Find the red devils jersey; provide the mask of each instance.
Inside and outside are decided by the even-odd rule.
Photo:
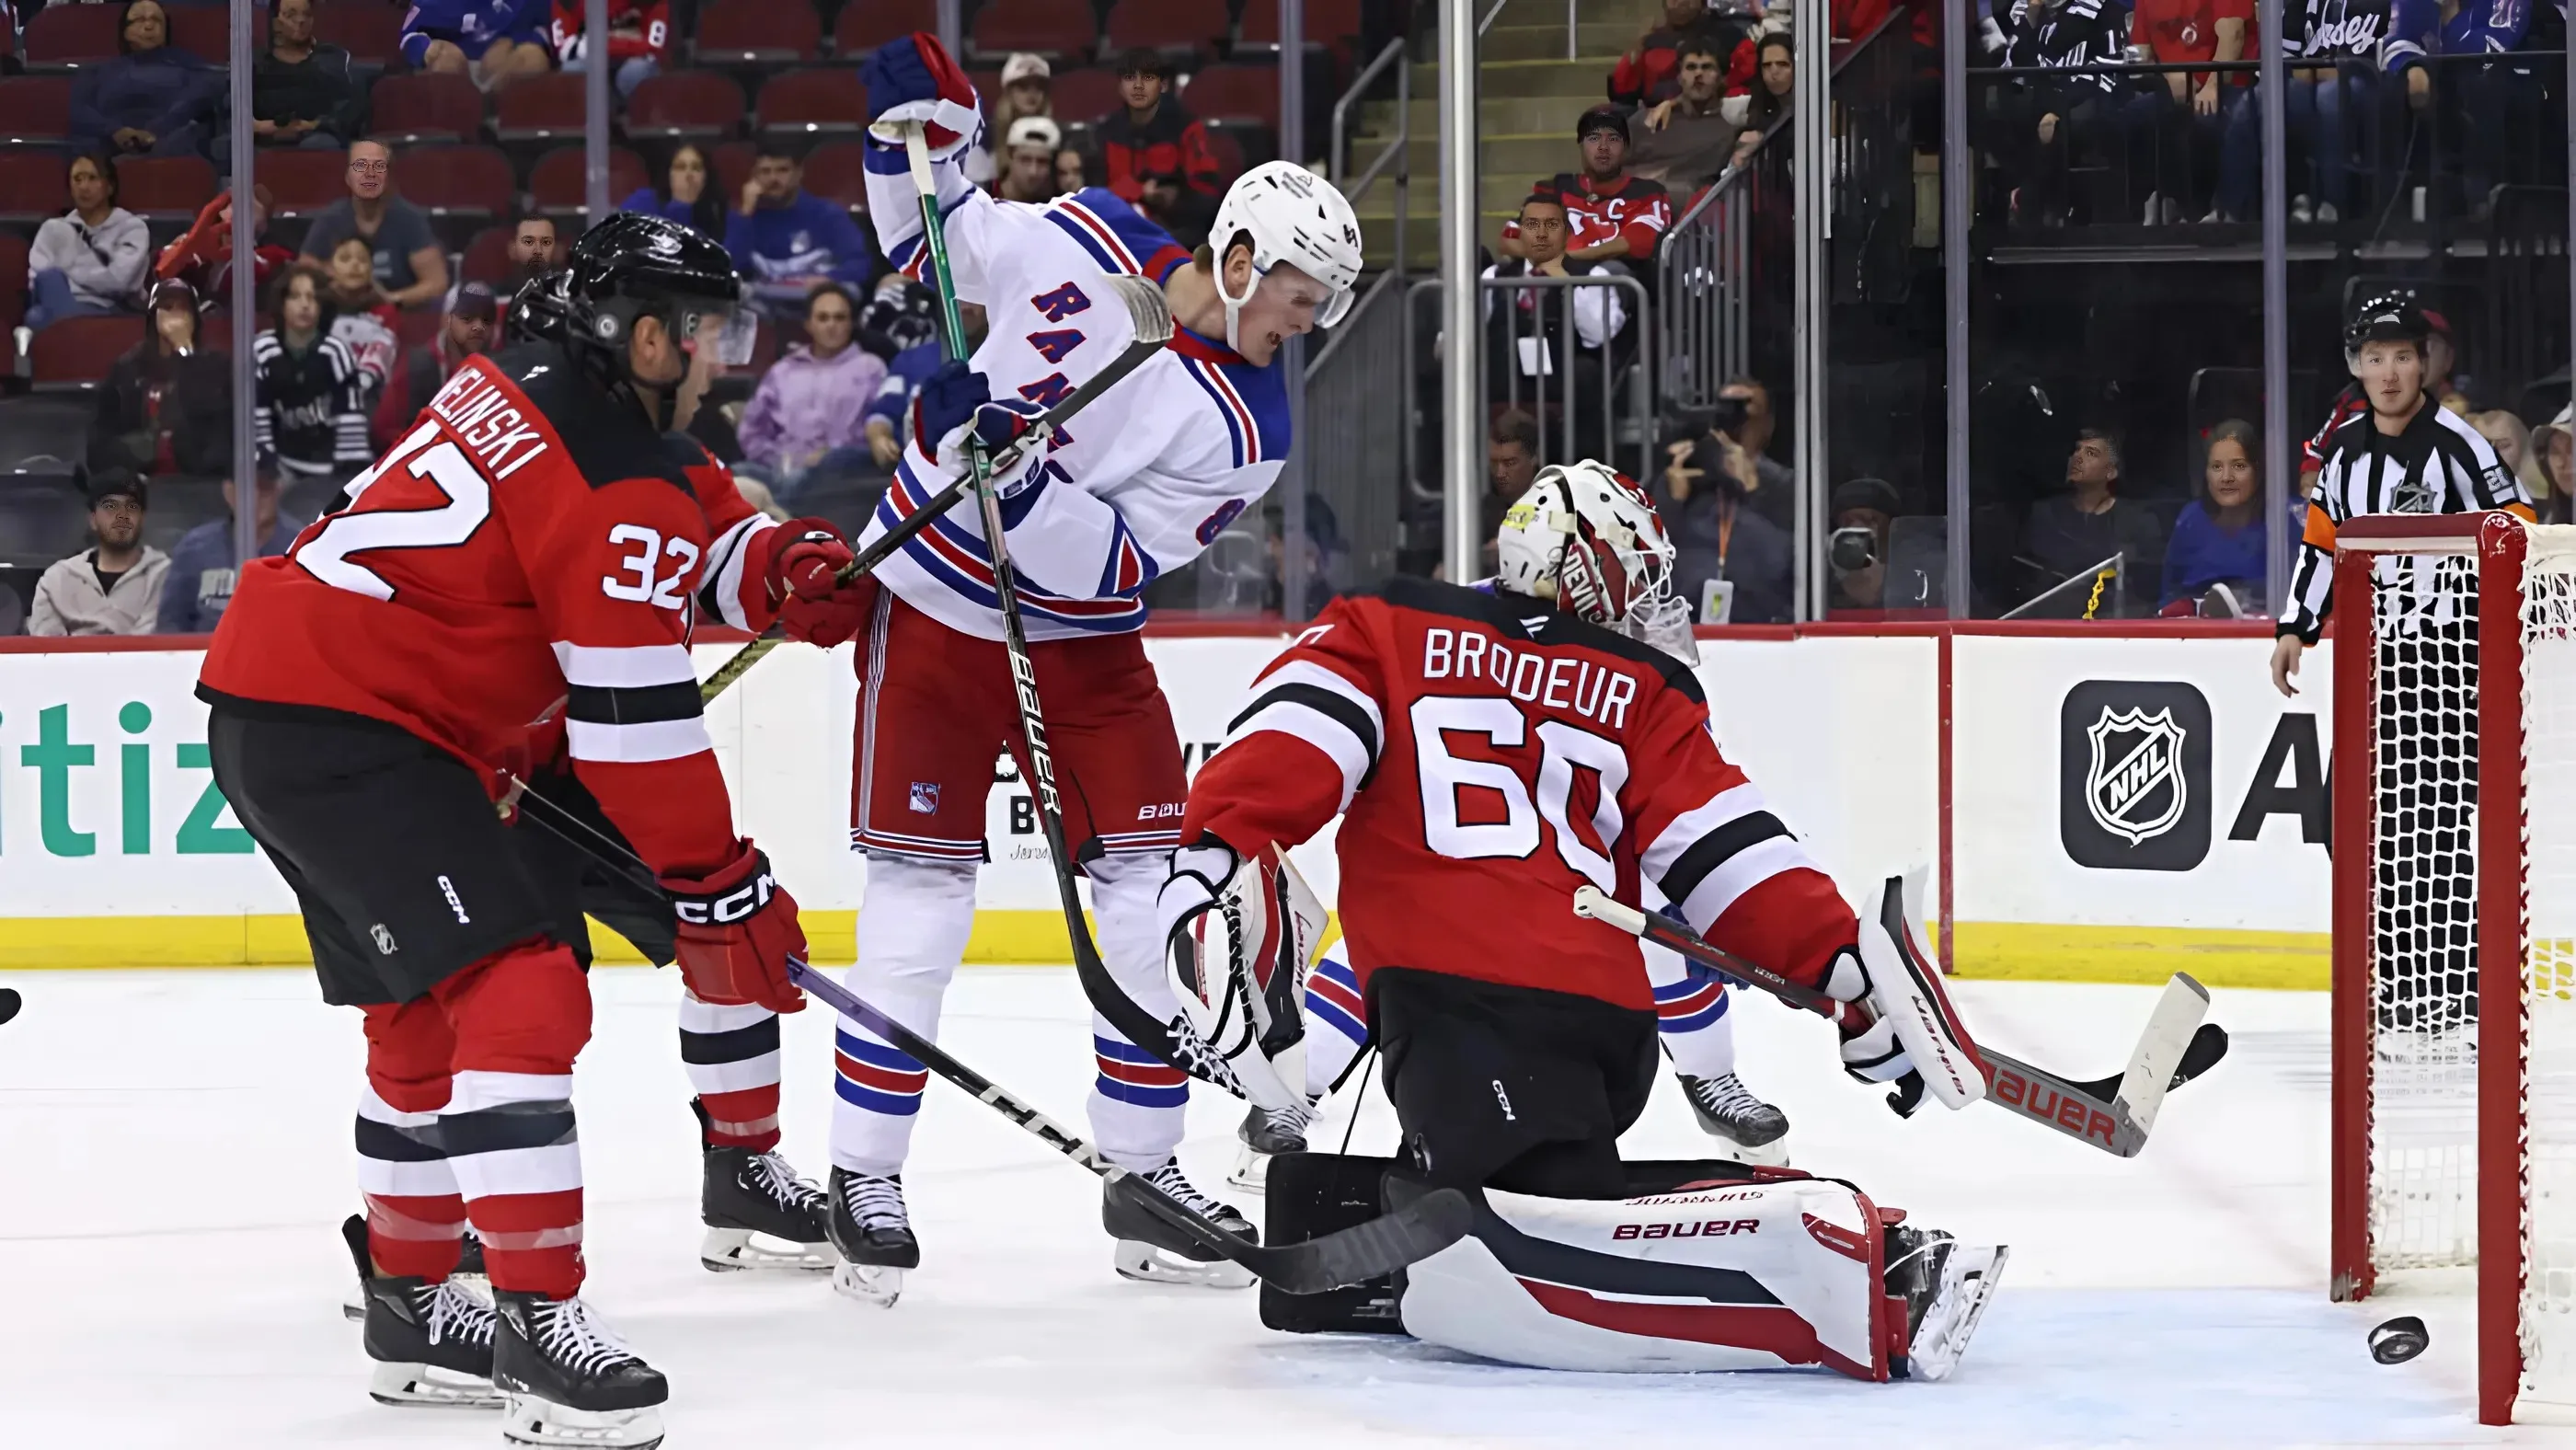
[[[287,554],[251,563],[213,639],[199,689],[212,702],[318,707],[388,721],[459,756],[499,789],[495,769],[549,756],[558,720],[575,769],[643,858],[660,873],[692,875],[721,866],[736,853],[728,796],[703,724],[687,643],[702,584],[730,583],[736,597],[703,601],[748,627],[740,597],[750,542],[770,522],[751,513],[718,465],[651,432],[631,403],[596,388],[550,345],[472,358],[444,384],[407,434],[349,486],[352,503],[305,528]]]
[[[1661,183],[1624,173],[1615,183],[1599,184],[1583,173],[1562,173],[1537,188],[1561,196],[1566,213],[1567,231],[1566,248],[1570,253],[1603,245],[1623,236],[1629,241],[1628,257],[1641,263],[1650,258],[1673,217],[1671,195]],[[1517,239],[1517,220],[1506,221],[1501,235]]]
[[[1587,883],[1633,904],[1648,879],[1717,945],[1806,982],[1817,980],[1838,949],[1856,940],[1856,920],[1833,885],[1714,742],[1702,693],[1689,669],[1657,650],[1527,599],[1427,581],[1396,580],[1378,594],[1339,598],[1251,686],[1251,701],[1191,788],[1181,839],[1212,832],[1242,853],[1305,841],[1339,812],[1340,920],[1358,973],[1393,965],[1593,997],[1643,1011],[1655,1006],[1635,938],[1571,913],[1572,892]]]

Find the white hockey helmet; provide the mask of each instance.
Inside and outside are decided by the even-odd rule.
[[[1675,549],[1653,504],[1632,482],[1604,463],[1586,460],[1543,468],[1526,492],[1506,511],[1498,536],[1498,583],[1504,590],[1548,600],[1591,622],[1621,628],[1661,612],[1670,596]]]
[[[1208,236],[1216,255],[1214,271],[1217,290],[1226,307],[1227,344],[1236,348],[1239,313],[1264,275],[1285,261],[1334,292],[1317,316],[1318,326],[1332,326],[1348,312],[1363,262],[1361,235],[1355,212],[1338,188],[1298,164],[1280,159],[1252,168],[1234,181],[1220,203]],[[1249,234],[1255,277],[1239,297],[1226,292],[1224,255],[1239,234]]]

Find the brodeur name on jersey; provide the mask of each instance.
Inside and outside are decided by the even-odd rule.
[[[200,695],[233,703],[321,707],[387,721],[448,750],[483,776],[496,800],[507,792],[501,772],[550,757],[558,724],[577,773],[649,865],[666,876],[717,869],[737,851],[726,789],[703,724],[688,646],[696,609],[708,606],[728,623],[759,630],[771,615],[757,571],[745,569],[746,544],[772,523],[750,510],[721,469],[636,426],[620,401],[581,382],[556,346],[530,344],[471,359],[443,385],[408,434],[349,486],[352,503],[306,527],[286,554],[250,563],[231,608],[239,626],[217,634],[202,672]]]
[[[1855,939],[1858,923],[1833,884],[1713,740],[1702,688],[1687,667],[1656,649],[1536,601],[1433,582],[1397,579],[1379,593],[1338,598],[1253,684],[1251,702],[1193,784],[1181,833],[1186,842],[1210,831],[1243,856],[1304,841],[1339,813],[1340,915],[1362,991],[1376,968],[1398,966],[1582,995],[1650,1013],[1656,1007],[1635,938],[1570,912],[1571,893],[1584,883],[1631,902],[1649,879],[1717,946],[1812,984]]]

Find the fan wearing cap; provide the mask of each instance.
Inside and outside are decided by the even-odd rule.
[[[1131,204],[1139,201],[1150,178],[1175,177],[1190,189],[1212,197],[1223,191],[1223,166],[1210,143],[1206,129],[1170,91],[1171,66],[1151,50],[1137,49],[1126,52],[1116,63],[1123,107],[1100,121],[1095,134],[1104,162],[1106,187]]]
[[[114,362],[94,394],[88,460],[93,469],[119,468],[139,474],[183,473],[203,477],[222,476],[232,468],[232,374],[225,354],[200,346],[199,296],[185,280],[165,279],[151,287],[146,334]]]
[[[25,628],[32,636],[135,635],[153,633],[170,564],[169,556],[141,540],[147,499],[144,481],[123,470],[106,470],[91,476],[88,492],[94,547],[51,564],[38,579]]]
[[[993,185],[993,194],[1000,200],[1040,205],[1059,195],[1055,182],[1055,159],[1061,144],[1061,131],[1052,119],[1034,114],[1013,120],[1007,129],[1003,163]]]
[[[1649,276],[1651,256],[1672,219],[1671,196],[1663,184],[1627,173],[1629,147],[1627,110],[1612,104],[1588,109],[1577,122],[1576,136],[1584,164],[1581,173],[1561,173],[1537,187],[1563,197],[1568,231],[1564,256],[1568,263],[1618,262],[1638,276]],[[1516,220],[1506,223],[1495,250],[1504,257],[1519,258],[1525,255]]]
[[[410,427],[441,386],[471,358],[491,351],[497,341],[498,301],[490,285],[471,280],[458,286],[431,347],[405,349],[385,386],[370,423],[371,442],[379,453],[392,446]]]
[[[981,126],[977,95],[935,36],[917,34],[882,45],[867,62],[869,212],[888,260],[908,276],[927,279],[927,250],[900,126],[923,125],[957,300],[985,308],[989,332],[968,363],[948,363],[914,397],[909,440],[870,531],[881,532],[960,476],[967,427],[998,443],[1123,354],[1135,324],[1108,279],[1139,277],[1159,287],[1179,328],[1169,344],[995,479],[1078,864],[1091,881],[1104,956],[1119,987],[1166,1021],[1172,1009],[1150,921],[1186,782],[1170,710],[1139,639],[1149,584],[1192,561],[1260,504],[1291,446],[1281,345],[1345,314],[1362,264],[1357,218],[1338,190],[1291,162],[1255,167],[1224,192],[1207,246],[1192,253],[1108,188],[1087,189],[1040,207],[1002,202],[974,187],[958,163]],[[975,510],[953,511],[882,564],[860,670],[852,844],[869,855],[853,984],[894,1017],[929,1034],[972,927],[994,754],[1018,736],[992,565]],[[871,1267],[897,1268],[886,1240],[904,1224],[899,1183],[922,1080],[890,1046],[846,1025],[832,1149],[837,1213],[850,1213]],[[1097,1143],[1130,1171],[1175,1178],[1187,1081],[1102,1026],[1094,1034],[1101,1074],[1091,1104]],[[1120,1248],[1122,1273],[1215,1283],[1211,1266],[1138,1265]]]

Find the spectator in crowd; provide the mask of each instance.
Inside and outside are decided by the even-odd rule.
[[[1673,98],[1642,109],[1631,116],[1629,163],[1636,175],[1672,189],[1688,190],[1715,178],[1730,165],[1741,126],[1724,115],[1723,73],[1714,43],[1696,35],[1682,43],[1679,56],[1680,89]]]
[[[1565,371],[1572,370],[1572,413],[1572,457],[1602,457],[1607,446],[1604,380],[1611,375],[1612,348],[1624,338],[1629,322],[1626,299],[1617,285],[1484,289],[1482,314],[1487,325],[1488,398],[1526,403],[1534,412],[1557,416],[1565,405]],[[1517,220],[1524,254],[1485,268],[1483,278],[1556,277],[1610,275],[1607,263],[1574,263],[1565,249],[1568,207],[1563,199],[1543,188],[1524,201]]]
[[[2031,78],[1997,100],[1994,149],[2018,183],[2013,195],[2013,220],[2019,224],[2052,227],[2065,224],[2069,202],[2067,178],[2073,154],[2092,147],[2108,132],[2117,103],[2119,81],[2113,74],[2075,74]],[[2028,0],[2015,8],[2006,59],[2009,66],[2053,69],[2125,64],[2126,15],[2108,0]],[[2114,158],[2125,165],[2125,153]]]
[[[1495,415],[1488,429],[1488,490],[1480,523],[1482,577],[1491,577],[1499,567],[1496,537],[1502,514],[1530,488],[1541,466],[1541,442],[1537,420],[1526,410],[1508,407]],[[1445,577],[1445,565],[1435,565],[1434,577]]]
[[[1712,7],[1703,0],[1665,0],[1660,20],[1645,29],[1636,45],[1619,59],[1609,79],[1607,100],[1622,106],[1655,106],[1671,99],[1683,90],[1680,73],[1685,49],[1693,43],[1707,45],[1718,60],[1723,93],[1742,93],[1750,79],[1755,58],[1749,40],[1763,9],[1757,0],[1749,5]]]
[[[341,238],[326,260],[326,299],[336,313],[376,313],[389,329],[397,323],[398,314],[387,301],[375,280],[372,249],[365,238],[352,235]]]
[[[1786,532],[1794,530],[1796,479],[1794,470],[1770,455],[1777,422],[1771,390],[1759,378],[1741,374],[1729,380],[1719,392],[1710,431],[1729,438],[1742,447],[1752,462],[1753,472],[1748,481],[1747,505],[1755,512]]]
[[[2536,78],[2494,63],[2431,66],[2433,55],[2496,55],[2522,49],[2533,14],[2529,0],[2396,0],[2389,8],[2389,32],[2381,47],[2385,99],[2392,104],[2402,95],[2404,106],[2416,116],[2436,116],[2434,135],[2450,140],[2447,158],[2459,167],[2468,203],[2476,216],[2486,214],[2499,158],[2517,91],[2537,98]]]
[[[2561,524],[2576,523],[2576,403],[2569,404],[2533,434],[2532,449],[2542,461],[2548,485],[2545,499],[2537,494],[2539,522]]]
[[[1585,168],[1580,174],[1562,173],[1539,186],[1561,198],[1567,226],[1565,257],[1572,264],[1615,262],[1643,277],[1651,277],[1650,257],[1672,218],[1670,196],[1662,184],[1626,173],[1628,148],[1626,112],[1605,104],[1588,109],[1577,122],[1577,139]],[[1506,258],[1522,257],[1523,249],[1516,222],[1507,224],[1495,250]]]
[[[2161,600],[2165,614],[2211,613],[2224,618],[2261,611],[2265,597],[2267,531],[2263,520],[2259,466],[2261,447],[2255,428],[2241,420],[2229,419],[2211,429],[2205,458],[2203,495],[2188,502],[2177,517],[2165,554]],[[2203,597],[2222,585],[2228,591],[2230,603],[2223,609],[2202,608]]]
[[[762,306],[776,315],[795,315],[803,310],[810,290],[818,283],[832,280],[852,289],[866,286],[872,268],[870,247],[843,206],[803,191],[801,159],[781,141],[763,140],[739,199],[739,208],[728,216],[724,240],[739,270],[753,281],[754,291]]]
[[[93,474],[119,470],[140,474],[219,475],[230,466],[232,401],[231,367],[222,353],[198,348],[199,298],[186,281],[166,278],[151,289],[147,335],[113,364],[93,394],[94,413],[88,446],[88,463]]]
[[[223,73],[187,51],[168,45],[168,18],[160,0],[127,0],[122,17],[118,56],[97,65],[82,65],[75,75],[69,115],[69,135],[75,149],[114,154],[167,156],[208,155],[224,93]]]
[[[876,464],[890,470],[901,459],[910,402],[927,379],[943,364],[942,348],[925,307],[918,312],[918,325],[905,321],[914,311],[908,303],[900,305],[892,318],[868,329],[871,334],[897,345],[888,358],[888,373],[875,400],[869,404],[863,426],[865,441]],[[961,302],[958,310],[971,349],[981,344],[988,322],[982,306]],[[871,318],[882,318],[890,300],[883,292],[871,307]],[[928,292],[917,284],[910,284],[916,296]]]
[[[1880,610],[1888,607],[1886,588],[1893,522],[1902,509],[1895,487],[1881,479],[1864,477],[1847,480],[1835,489],[1830,499],[1831,529],[1826,552],[1829,575],[1828,610]]]
[[[2040,571],[2036,593],[2093,570],[2116,554],[2121,556],[2119,598],[2104,597],[2092,617],[2133,614],[2149,596],[2163,564],[2163,529],[2151,510],[2118,497],[2122,457],[2116,439],[2104,429],[2080,428],[2065,471],[2069,491],[2036,501],[2023,527],[2021,554]]]
[[[355,234],[369,241],[376,281],[390,303],[403,310],[428,306],[444,298],[450,282],[445,252],[424,212],[399,196],[391,179],[391,152],[383,143],[370,140],[353,143],[348,150],[347,180],[351,195],[330,205],[315,218],[303,241],[302,256],[326,261],[343,237]]]
[[[2142,206],[2142,221],[2148,225],[2172,224],[2201,214],[2216,189],[2203,179],[2214,179],[2219,145],[2233,110],[2248,94],[2243,74],[2174,71],[2162,74],[2117,100],[2118,125],[2131,151],[2131,168],[2153,177],[2153,189]],[[2136,0],[2130,38],[2161,64],[2245,59],[2254,26],[2254,0]],[[2145,167],[2136,165],[2139,152],[2145,152]]]
[[[2375,171],[2381,150],[2380,53],[2389,5],[2368,0],[2306,0],[2303,26],[2287,22],[2282,48],[2300,62],[2287,71],[2284,113],[2291,154],[2292,196],[2286,206],[2294,223],[2335,222],[2358,198],[2349,194],[2354,148],[2360,146]],[[2231,221],[2253,220],[2261,182],[2261,110],[2264,100],[2257,89],[2233,114],[2223,134],[2217,219]]]
[[[681,142],[670,153],[657,184],[639,189],[620,202],[620,209],[658,215],[721,241],[726,237],[727,221],[719,189],[711,184],[711,171],[706,153],[694,143]]]
[[[363,134],[367,107],[365,90],[356,79],[347,49],[315,40],[314,0],[269,0],[271,44],[256,60],[253,77],[253,133],[258,145],[340,149]]]
[[[562,265],[557,225],[553,218],[538,213],[521,217],[514,226],[507,253],[512,272],[500,294],[505,306],[515,301],[522,291]]]
[[[1286,602],[1286,509],[1275,501],[1264,506],[1266,576],[1262,610],[1284,618],[1311,619],[1328,605],[1336,593],[1329,576],[1342,553],[1337,518],[1323,497],[1310,493],[1304,503],[1303,575],[1302,604],[1297,614],[1290,616]]]
[[[1181,248],[1192,251],[1205,243],[1213,222],[1218,199],[1191,187],[1179,172],[1145,174],[1135,209],[1166,231]]]
[[[231,192],[220,193],[203,207],[188,231],[163,249],[153,268],[156,279],[184,281],[204,306],[230,297],[233,227]],[[254,240],[254,293],[264,292],[278,270],[294,260],[295,252],[269,239],[271,197],[265,185],[253,186],[252,229]]]
[[[737,470],[765,480],[780,499],[791,500],[808,480],[818,475],[870,470],[862,418],[868,405],[881,391],[888,372],[886,361],[855,345],[856,308],[850,291],[829,281],[813,288],[805,318],[807,342],[789,350],[762,376],[737,429],[744,461]]]
[[[1066,145],[1058,151],[1055,162],[1055,179],[1058,196],[1069,195],[1084,189],[1088,184],[1086,179],[1093,169],[1082,150]]]
[[[93,475],[87,488],[94,547],[51,564],[37,581],[26,627],[29,636],[147,635],[157,628],[170,557],[140,539],[146,505],[145,484],[129,472],[112,470]]]
[[[2536,501],[2552,492],[2550,482],[2532,446],[2531,434],[2520,418],[2508,410],[2498,408],[2469,414],[2468,422],[2495,447],[2500,459],[2524,486],[2527,493]]]
[[[372,255],[364,239],[353,236],[343,238],[329,259],[323,300],[330,319],[329,334],[347,349],[358,368],[363,385],[361,405],[372,410],[395,366],[400,347],[396,328],[399,316],[374,285]]]
[[[608,0],[608,52],[615,89],[619,97],[630,97],[641,83],[659,73],[668,62],[671,31],[667,0]],[[581,74],[588,65],[585,0],[554,0],[549,39],[565,73]]]
[[[994,185],[994,193],[1003,200],[1041,205],[1057,196],[1055,160],[1061,145],[1061,134],[1055,122],[1041,115],[1020,117],[1009,124],[1003,163]]]
[[[330,334],[323,273],[308,263],[300,263],[283,274],[273,288],[268,309],[277,322],[254,338],[255,417],[259,450],[275,454],[279,468],[300,478],[337,476],[367,463],[371,457],[367,429],[365,377],[345,345]]]
[[[118,183],[114,159],[100,153],[74,155],[66,171],[72,207],[65,215],[48,219],[37,230],[29,255],[28,326],[38,329],[64,317],[108,314],[128,310],[139,301],[151,265],[148,229],[142,219],[117,207]]]
[[[1748,97],[1740,98],[1729,98],[1726,105],[1741,126],[1729,164],[1744,165],[1790,107],[1794,93],[1794,45],[1787,35],[1768,35],[1759,42],[1756,80]]]
[[[172,548],[155,632],[163,634],[210,634],[230,602],[236,582],[234,519],[229,517],[200,524],[183,535]],[[280,484],[274,460],[263,452],[255,470],[254,519],[259,541],[256,557],[273,557],[287,552],[302,525],[282,515],[279,508]],[[237,513],[241,506],[235,479],[225,476],[221,491],[228,510]]]
[[[1794,555],[1791,535],[1746,505],[1755,477],[1754,459],[1731,437],[1719,431],[1667,444],[1665,463],[1651,494],[1677,551],[1673,567],[1676,591],[1702,623],[1767,623],[1792,618]]]
[[[1008,57],[1001,71],[999,97],[995,100],[990,130],[995,134],[1008,136],[1014,123],[1023,117],[1041,117],[1053,120],[1051,93],[1051,66],[1042,56],[1028,53],[1014,53]]]
[[[543,35],[549,12],[544,0],[413,0],[403,20],[400,53],[413,69],[467,76],[481,91],[497,92],[520,80],[547,73],[554,63]]]
[[[461,284],[431,347],[407,349],[401,354],[373,414],[370,431],[373,448],[380,456],[407,432],[438,390],[468,358],[490,351],[498,318],[497,296],[487,284],[471,281]]]
[[[1189,189],[1214,199],[1222,192],[1226,179],[1205,127],[1169,92],[1169,65],[1151,50],[1129,50],[1117,64],[1123,107],[1100,121],[1095,132],[1105,165],[1101,183],[1130,203],[1141,201],[1148,177],[1178,178]]]

